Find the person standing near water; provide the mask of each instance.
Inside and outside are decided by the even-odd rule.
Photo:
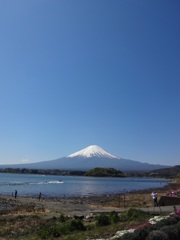
[[[41,192],[40,191],[38,198],[40,202],[41,199]]]
[[[17,196],[17,190],[15,190],[15,199]]]
[[[157,206],[158,206],[157,199],[157,193],[156,192],[152,192],[152,194],[151,194],[153,199],[154,207]]]

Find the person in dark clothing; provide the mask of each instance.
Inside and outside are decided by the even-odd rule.
[[[41,192],[40,191],[38,198],[40,202],[41,199]]]
[[[15,190],[15,199],[17,196],[17,190]]]
[[[153,199],[154,207],[157,206],[158,206],[157,198],[157,194],[158,193],[154,192],[151,194]]]

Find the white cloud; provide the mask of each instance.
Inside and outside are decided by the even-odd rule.
[[[23,163],[29,163],[31,161],[27,159],[23,159],[22,162]]]

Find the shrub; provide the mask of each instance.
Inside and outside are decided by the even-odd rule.
[[[148,240],[168,240],[168,238],[167,234],[166,234],[163,232],[159,230],[155,230],[151,232],[150,233],[148,237]]]
[[[160,229],[160,231],[161,231],[167,234],[169,240],[178,240],[179,239],[178,236],[178,231],[174,225],[172,226],[165,226]]]
[[[110,213],[110,214],[109,218],[112,223],[116,223],[119,222],[119,217],[117,212],[113,211]]]
[[[67,220],[67,217],[64,216],[64,214],[61,214],[58,220],[63,223],[64,222]]]
[[[141,210],[130,208],[127,213],[128,218],[131,220],[143,220],[147,215],[147,213],[146,213]]]
[[[140,228],[134,231],[134,238],[132,239],[137,240],[143,240],[148,236],[148,232],[147,228]]]
[[[177,219],[176,218],[172,216],[172,217],[167,218],[167,225],[172,225],[177,223]]]
[[[43,239],[47,239],[45,238],[49,239],[50,236],[56,237],[60,237],[62,232],[63,233],[64,233],[61,228],[62,227],[58,227],[57,226],[53,227],[46,228],[48,227],[46,227],[39,232],[38,236],[39,236]],[[69,232],[70,231],[66,231],[65,233]]]
[[[106,226],[110,224],[110,221],[108,216],[104,214],[100,214],[99,216],[96,216],[96,221],[97,219],[96,225],[99,226]]]
[[[122,222],[124,222],[128,220],[128,218],[127,213],[123,212],[122,212],[119,217],[119,221]]]
[[[122,236],[119,238],[116,239],[123,240],[134,240],[134,234],[132,233],[128,233],[130,232],[126,233]]]
[[[70,226],[70,231],[74,231],[78,230],[83,231],[86,229],[84,225],[81,220],[72,220],[70,223],[69,228]]]
[[[168,225],[169,225],[170,221],[167,220],[169,219],[164,219],[158,222],[154,225],[154,228],[158,230],[162,227]]]
[[[180,215],[175,214],[173,217],[177,220],[178,223],[180,220]]]
[[[178,236],[180,240],[180,222],[178,222],[175,226],[178,232]]]
[[[143,228],[147,231],[147,233],[149,236],[149,233],[155,230],[157,230],[156,225],[150,225],[152,226],[147,226]]]
[[[58,228],[54,228],[53,227],[52,232],[53,237],[60,237],[61,236],[60,231]]]
[[[54,216],[51,218],[52,221],[56,221],[57,219],[58,218]]]
[[[51,227],[45,226],[41,230],[38,234],[38,236],[42,239],[50,239],[50,236],[56,237],[60,237],[63,234],[69,234],[70,232],[77,231],[82,231],[87,230],[81,221],[82,220],[73,220],[70,222],[68,222],[62,225],[58,226]]]
[[[0,237],[7,237],[7,236],[11,235],[12,232],[11,229],[1,229],[0,233]],[[2,238],[0,238],[0,239],[1,239]]]
[[[87,225],[86,228],[87,231],[90,231],[96,228],[97,227],[93,224],[94,225]]]
[[[66,234],[70,233],[70,224],[65,224],[61,226],[60,225],[59,229],[58,229],[61,234]]]

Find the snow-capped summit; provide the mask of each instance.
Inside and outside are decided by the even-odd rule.
[[[100,147],[96,145],[92,145],[88,147],[83,149],[68,156],[67,156],[68,158],[77,157],[89,158],[93,157],[110,158],[117,158],[115,159],[119,158],[107,152]]]
[[[1,168],[18,168],[41,169],[58,169],[72,171],[86,171],[95,168],[99,167],[106,168],[114,168],[118,170],[125,171],[148,171],[163,168],[167,168],[168,166],[148,164],[149,163],[144,163],[128,159],[120,158],[113,155],[107,152],[98,146],[94,145],[93,145],[79,151],[66,157],[64,157],[53,160],[46,161],[34,163],[19,164],[5,165],[0,165]]]

